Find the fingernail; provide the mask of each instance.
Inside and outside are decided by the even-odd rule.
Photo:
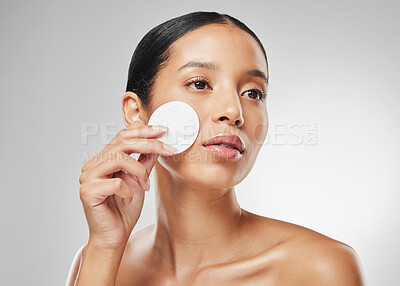
[[[178,149],[168,144],[163,143],[163,148],[169,152],[175,154],[178,152]]]

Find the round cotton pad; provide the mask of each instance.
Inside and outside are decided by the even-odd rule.
[[[167,127],[168,131],[161,136],[157,137],[156,139],[162,142],[173,146],[178,149],[178,154],[188,149],[195,141],[198,135],[199,129],[199,121],[196,111],[188,104],[181,101],[170,101],[158,107],[152,114],[147,125],[162,125]],[[133,157],[137,157],[139,156],[132,153]]]

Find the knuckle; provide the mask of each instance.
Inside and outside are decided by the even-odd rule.
[[[81,173],[79,177],[79,183],[82,184],[83,184],[83,183],[85,179],[84,176],[85,178],[85,174],[83,173]]]
[[[113,180],[113,184],[115,189],[121,189],[123,186],[123,180],[120,178],[114,178]]]
[[[124,142],[126,138],[127,129],[122,129],[118,131],[117,137],[118,137],[120,142]]]
[[[81,185],[81,187],[79,189],[80,198],[82,201],[86,201],[85,200],[87,196],[87,189],[86,185]]]

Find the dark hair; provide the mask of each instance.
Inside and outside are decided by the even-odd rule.
[[[159,72],[167,61],[171,51],[170,47],[174,42],[187,33],[208,24],[215,24],[233,25],[249,33],[259,44],[264,54],[268,70],[268,64],[266,52],[261,42],[255,34],[243,23],[237,19],[226,14],[222,14],[215,12],[196,11],[174,18],[160,24],[149,31],[142,39],[137,46],[132,56],[129,68],[126,91],[131,91],[136,93],[140,99],[144,108],[148,109],[151,98],[152,87],[157,77]]]

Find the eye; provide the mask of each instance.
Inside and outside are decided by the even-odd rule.
[[[189,86],[194,83],[196,88],[197,89],[201,89],[202,91],[207,84],[209,87],[209,84],[207,80],[205,78],[201,77],[196,77],[198,78],[195,78],[189,81],[186,85],[187,86]]]
[[[250,92],[252,92],[253,93],[248,95],[249,98],[257,100],[262,101],[266,98],[266,93],[263,89],[259,88],[255,88],[247,91],[243,94]],[[189,81],[186,85],[188,87],[192,84],[194,84],[196,88],[197,89],[204,90],[205,86],[210,86],[209,82],[203,77],[198,77]]]
[[[249,95],[247,96],[250,98],[262,101],[266,98],[266,93],[261,89],[255,88],[257,89],[252,89],[245,92],[245,93],[243,94],[248,93]],[[252,93],[249,94],[250,93],[248,92],[252,92]]]

